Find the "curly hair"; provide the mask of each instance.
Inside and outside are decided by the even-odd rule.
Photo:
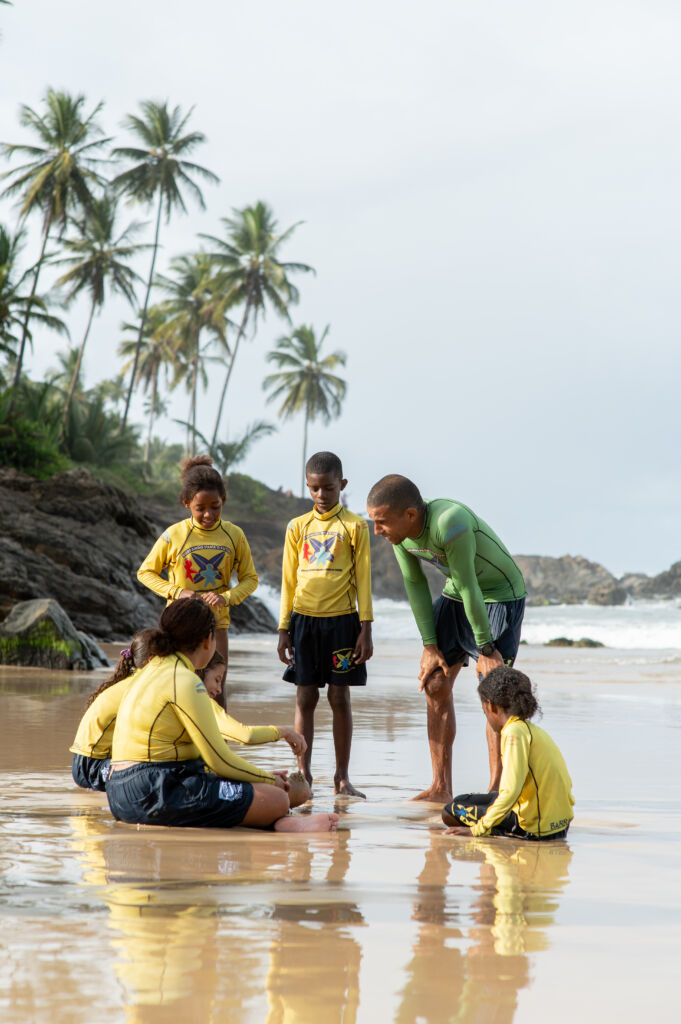
[[[524,720],[531,719],[537,712],[541,713],[530,679],[523,673],[515,669],[504,666],[499,666],[487,674],[478,686],[478,693],[482,701],[493,703],[508,713]]]
[[[199,455],[181,462],[181,470],[182,488],[180,493],[179,500],[183,505],[189,503],[199,491],[213,491],[220,495],[223,503],[226,499],[226,490],[222,476],[213,466],[213,461],[209,455]]]
[[[205,667],[201,669],[197,669],[196,672],[200,679],[205,680],[206,673],[210,670],[218,667],[221,665],[226,665],[226,660],[222,654],[216,650],[211,659]]]

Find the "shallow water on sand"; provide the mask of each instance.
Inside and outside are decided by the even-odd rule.
[[[535,844],[444,837],[436,807],[406,801],[430,779],[423,702],[414,682],[418,646],[399,640],[371,663],[369,687],[352,695],[356,717],[351,779],[367,793],[367,802],[333,799],[330,715],[323,699],[318,707],[313,810],[339,810],[341,831],[335,835],[287,835],[234,831],[139,829],[113,822],[104,795],[78,791],[71,781],[69,748],[83,704],[99,676],[0,669],[3,726],[0,764],[0,1020],[12,1024],[31,1022],[266,1022],[270,1024],[418,1024],[563,1021],[679,1021],[681,1012],[676,976],[681,927],[681,789],[678,778],[681,702],[680,664],[667,653],[523,648],[519,663],[538,683],[546,727],[564,751],[574,782],[577,816],[567,843]],[[230,711],[244,722],[292,722],[293,688],[279,681],[270,638],[234,641],[230,671]],[[470,669],[457,680],[456,791],[486,788],[484,724]],[[293,767],[288,746],[279,744],[246,752],[257,763]]]

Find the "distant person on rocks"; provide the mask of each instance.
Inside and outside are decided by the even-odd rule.
[[[485,794],[461,794],[443,808],[442,815],[448,834],[482,836],[489,835],[536,841],[565,839],[573,816],[572,784],[563,756],[552,738],[542,729],[529,721],[539,709],[529,678],[521,672],[504,666],[493,670],[479,683],[478,690],[487,723],[500,738],[503,767],[498,791],[491,791]]]
[[[427,702],[427,726],[433,773],[432,785],[413,799],[441,802],[452,799],[452,749],[456,728],[452,686],[460,670],[472,658],[476,661],[479,680],[497,666],[514,664],[518,649],[526,595],[522,574],[507,549],[489,526],[464,504],[443,498],[425,502],[415,484],[404,476],[394,474],[383,477],[372,488],[367,499],[367,509],[377,535],[384,537],[393,545],[409,601],[424,644],[419,675],[420,690],[425,691]],[[487,725],[491,790],[498,787],[501,771],[499,736]],[[430,563],[447,578],[442,595],[433,605],[429,587],[420,562]]]
[[[349,764],[353,724],[349,687],[366,685],[366,663],[374,653],[371,632],[372,612],[369,534],[366,520],[343,507],[339,497],[347,484],[340,459],[332,452],[318,452],[306,462],[307,486],[314,503],[312,511],[289,522],[286,533],[283,559],[278,651],[279,659],[288,666],[282,677],[297,686],[295,728],[306,738],[307,750],[298,760],[303,775],[312,787],[311,756],[314,733],[314,714],[319,698],[319,690],[328,684],[328,699],[332,709],[335,758],[334,790],[339,795],[365,797],[349,781]]]
[[[213,609],[216,622],[216,646],[228,665],[228,629],[230,622],[230,608],[239,604],[257,588],[258,580],[249,545],[241,528],[221,517],[226,494],[223,478],[212,466],[212,459],[207,455],[199,455],[182,463],[182,488],[179,499],[190,513],[190,517],[170,526],[158,540],[138,570],[137,577],[144,585],[170,602],[183,597],[198,597]],[[237,585],[231,587],[232,574],[237,576]]]
[[[210,608],[197,598],[180,598],[167,606],[149,640],[150,660],[133,678],[119,706],[112,742],[111,764],[105,792],[115,819],[130,823],[162,826],[228,828],[240,825],[289,832],[334,831],[339,817],[335,813],[289,817],[290,804],[287,770],[266,771],[232,752],[219,730],[213,703],[196,671],[206,667],[215,652],[215,620]]]

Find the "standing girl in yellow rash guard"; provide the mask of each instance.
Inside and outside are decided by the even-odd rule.
[[[157,541],[138,570],[137,579],[169,602],[184,597],[199,597],[213,610],[216,626],[216,648],[228,663],[228,646],[227,631],[230,621],[230,606],[238,605],[257,588],[258,579],[246,537],[239,527],[221,518],[226,492],[222,477],[212,466],[212,459],[206,454],[182,462],[182,487],[179,499],[190,513],[190,517],[169,527]],[[231,574],[236,574],[238,583],[231,588]]]
[[[517,670],[505,666],[492,669],[477,686],[483,711],[492,730],[500,736],[502,768],[499,790],[483,794],[462,794],[444,807],[442,815],[448,833],[479,836],[493,835],[529,840],[556,840],[566,837],[573,814],[574,800],[571,789],[571,781],[564,759],[556,744],[544,730],[528,721],[539,709],[529,678]]]
[[[198,599],[181,598],[168,605],[160,617],[160,628],[150,637],[151,660],[133,679],[120,704],[113,738],[111,767],[106,790],[111,811],[116,819],[137,824],[226,828],[242,825],[257,828],[273,827],[278,831],[333,831],[339,816],[330,813],[288,818],[289,803],[286,771],[267,772],[233,753],[221,735],[208,693],[195,671],[207,665],[215,650],[215,622],[210,608]]]
[[[112,673],[90,696],[70,750],[73,754],[72,775],[75,782],[79,787],[103,791],[109,771],[112,736],[120,702],[134,672],[145,664],[150,656],[148,641],[154,629],[142,629],[135,634],[129,647],[120,652],[120,658]]]

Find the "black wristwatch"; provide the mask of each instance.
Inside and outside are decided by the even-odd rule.
[[[491,657],[495,653],[496,649],[494,642],[490,641],[478,647],[478,653],[485,657]]]

